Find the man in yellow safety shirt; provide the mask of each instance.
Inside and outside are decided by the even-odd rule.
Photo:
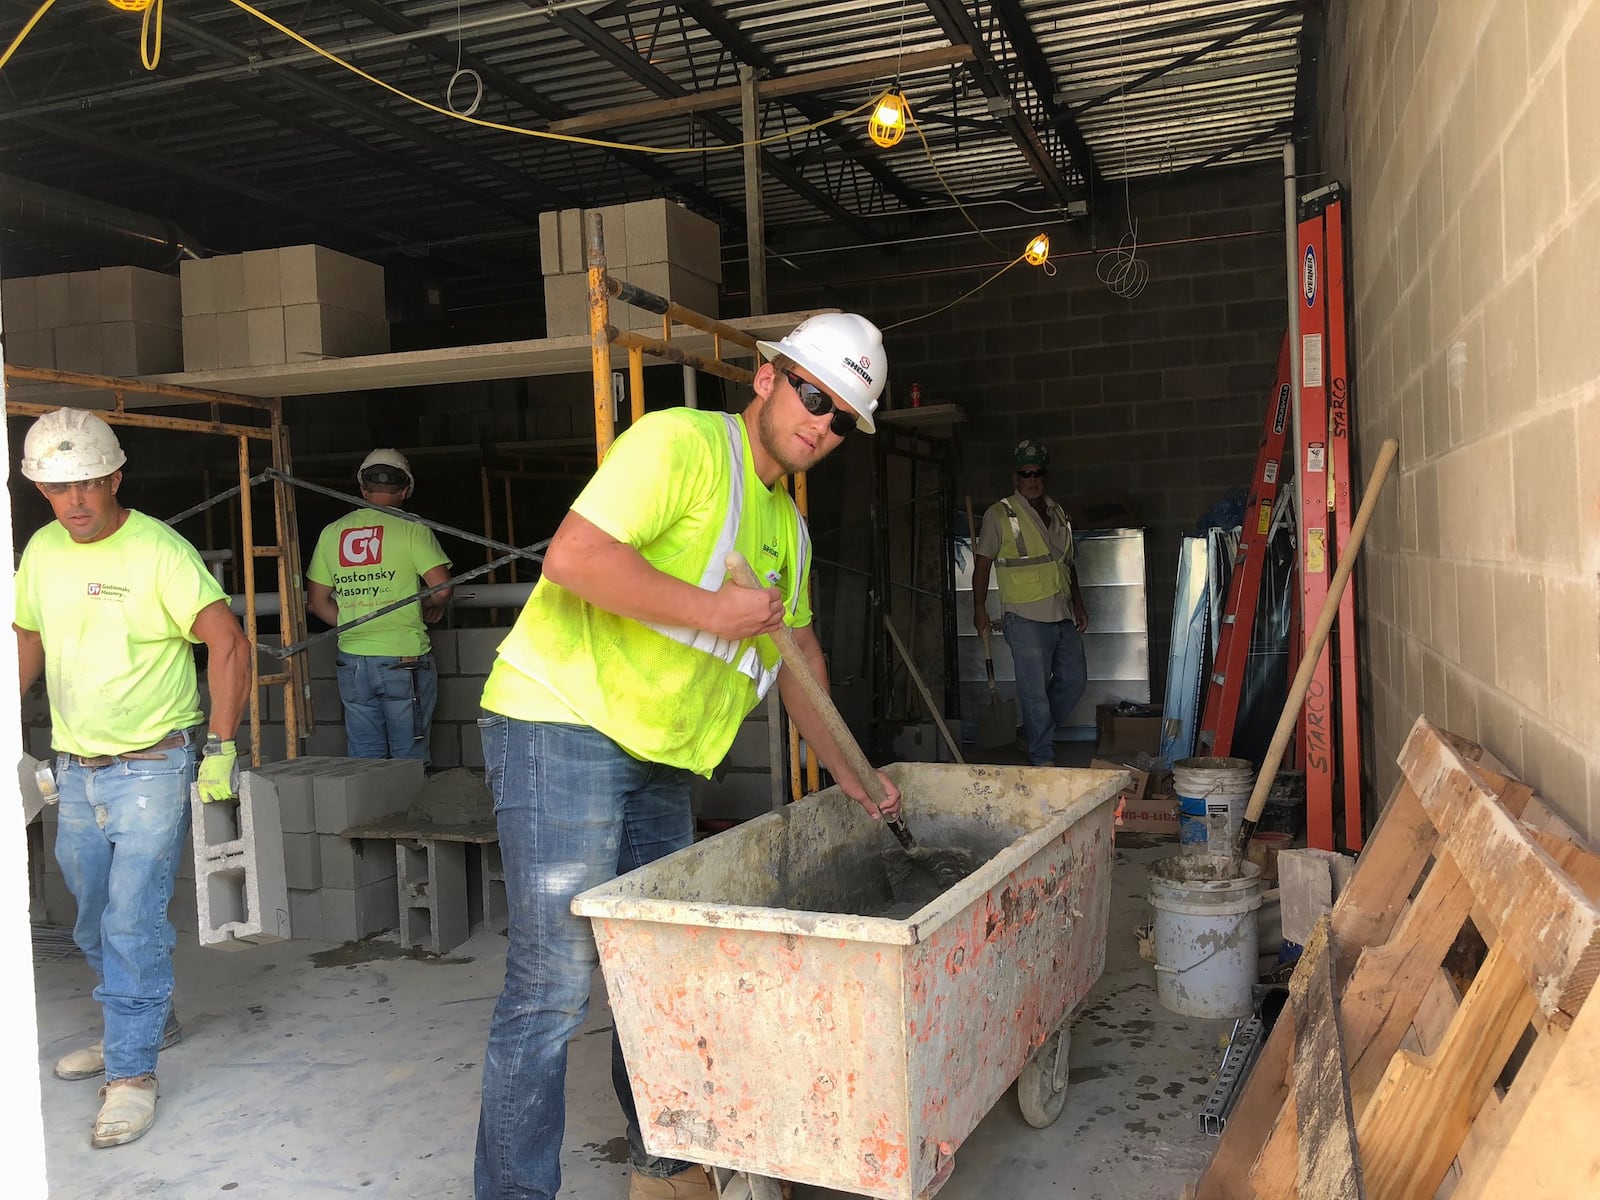
[[[23,691],[44,673],[50,705],[59,813],[55,852],[77,908],[74,938],[94,972],[103,1021],[103,1041],[65,1055],[55,1067],[62,1079],[107,1077],[90,1142],[98,1149],[142,1137],[155,1120],[157,1054],[180,1036],[172,1011],[174,930],[167,917],[190,813],[191,783],[207,803],[234,796],[235,732],[250,686],[250,647],[225,595],[192,546],[162,522],[121,506],[117,494],[126,457],[111,427],[91,412],[62,408],[39,417],[26,435],[21,468],[49,503],[57,519],[30,538],[16,575],[15,627]],[[203,642],[208,650],[209,722],[201,706],[193,645]]]
[[[992,624],[986,605],[991,569],[997,570],[1003,635],[1013,660],[1023,743],[1033,766],[1054,764],[1053,734],[1082,699],[1087,686],[1087,668],[1082,633],[1088,628],[1088,618],[1074,568],[1072,526],[1061,506],[1045,494],[1050,457],[1044,445],[1025,439],[1013,451],[1015,493],[987,509],[975,547],[972,580],[974,626],[981,636]]]
[[[419,758],[429,764],[429,735],[437,698],[437,675],[426,625],[437,622],[445,613],[453,589],[444,588],[419,601],[339,632],[336,665],[350,758]],[[361,507],[323,529],[307,569],[307,609],[331,626],[347,623],[419,592],[418,579],[428,588],[448,580],[450,562],[432,531],[421,523],[370,508]],[[395,449],[372,450],[356,473],[363,500],[375,505],[398,510],[413,492],[414,482],[408,460]]]
[[[795,726],[846,794],[879,816],[815,710],[766,635],[787,624],[818,679],[827,676],[808,601],[809,535],[780,478],[813,467],[855,427],[870,434],[887,367],[880,333],[854,313],[809,317],[778,343],[762,342],[753,398],[742,415],[678,408],[646,415],[616,442],[561,524],[546,553],[541,579],[500,650],[484,690],[483,753],[496,811],[509,905],[507,978],[493,1018],[484,1065],[475,1170],[476,1200],[553,1200],[559,1191],[567,1044],[584,1019],[597,952],[588,922],[570,913],[572,896],[692,843],[690,782],[722,761],[740,724],[775,680]],[[626,1117],[634,1167],[629,1200],[714,1196],[706,1170],[690,1162],[650,1156],[643,1144],[626,1065],[613,1035],[613,1081]],[[744,590],[729,579],[723,562],[737,548],[768,587]],[[885,817],[898,814],[899,791],[885,778]]]

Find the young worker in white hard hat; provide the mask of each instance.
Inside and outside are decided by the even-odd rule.
[[[1045,494],[1050,454],[1041,443],[1024,439],[1013,451],[1015,493],[987,509],[975,547],[972,581],[975,627],[981,635],[992,626],[986,602],[991,568],[997,573],[1004,637],[1013,659],[1022,738],[1032,765],[1054,764],[1053,734],[1081,700],[1088,684],[1083,634],[1089,622],[1074,568],[1072,527],[1062,507]]]
[[[437,700],[437,674],[426,626],[442,618],[453,590],[446,587],[421,600],[339,632],[336,666],[347,737],[347,755],[356,758],[418,758],[429,765],[429,734]],[[323,528],[306,571],[308,610],[332,627],[348,623],[420,592],[448,580],[450,562],[430,528],[418,522],[364,506]],[[400,510],[415,488],[408,459],[392,448],[373,449],[357,471],[362,498],[370,505]]]
[[[860,315],[823,314],[805,320],[779,343],[761,342],[753,398],[742,415],[677,408],[647,415],[619,438],[556,532],[544,560],[543,575],[500,651],[483,693],[482,747],[498,822],[510,916],[506,982],[494,1015],[485,1056],[475,1174],[477,1200],[553,1200],[559,1190],[567,1043],[584,1021],[597,954],[588,921],[570,914],[572,896],[692,843],[690,783],[722,761],[740,724],[775,680],[799,732],[849,796],[879,816],[819,717],[765,635],[788,624],[817,677],[827,676],[808,601],[809,535],[780,478],[815,466],[855,428],[870,434],[887,367],[879,331]],[[634,1167],[629,1200],[714,1196],[706,1171],[688,1161],[653,1157],[644,1148],[627,1069],[613,1036],[613,1080],[627,1120]],[[769,587],[744,590],[726,576],[725,557],[737,548]],[[899,792],[885,776],[886,817],[898,813]]]
[[[39,417],[25,437],[21,470],[51,505],[56,519],[29,539],[16,575],[15,630],[24,692],[43,672],[49,697],[59,811],[55,852],[77,908],[74,938],[94,972],[103,1021],[102,1041],[65,1055],[55,1067],[62,1079],[107,1078],[90,1143],[103,1149],[137,1139],[150,1128],[155,1118],[157,1054],[179,1038],[172,1010],[174,930],[167,917],[190,813],[191,783],[206,803],[234,796],[235,732],[250,686],[250,647],[226,597],[192,545],[160,521],[121,506],[117,494],[126,457],[111,427],[89,411],[62,408]],[[209,720],[201,708],[193,646],[203,642],[208,652]]]

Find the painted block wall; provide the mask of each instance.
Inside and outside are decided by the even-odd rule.
[[[1323,166],[1352,187],[1357,442],[1367,463],[1384,437],[1400,439],[1399,469],[1372,528],[1360,578],[1367,650],[1363,677],[1369,726],[1366,760],[1374,796],[1387,797],[1398,775],[1394,757],[1418,714],[1485,745],[1593,839],[1600,831],[1600,343],[1592,327],[1600,296],[1600,4],[1592,0],[1454,0],[1448,5],[1358,0],[1330,7],[1320,104]]]

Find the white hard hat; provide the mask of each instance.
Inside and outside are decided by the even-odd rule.
[[[28,480],[46,483],[71,483],[108,476],[124,465],[126,456],[110,425],[88,410],[63,408],[42,415],[26,433],[20,470]]]
[[[392,448],[378,448],[369,453],[358,469],[357,476],[358,482],[394,486],[413,486],[414,480],[408,461],[404,455]],[[371,468],[385,468],[389,469],[373,471],[370,479],[367,474]],[[403,481],[394,477],[396,471],[403,475]]]
[[[857,412],[857,426],[866,433],[876,432],[873,415],[886,378],[887,364],[880,330],[864,317],[850,313],[824,313],[807,318],[779,342],[757,341],[758,351],[768,359],[782,354],[811,373],[817,381]]]

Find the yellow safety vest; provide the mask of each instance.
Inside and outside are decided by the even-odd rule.
[[[1001,522],[1000,556],[995,559],[997,585],[1002,605],[1020,605],[1045,600],[1059,593],[1070,598],[1071,590],[1067,565],[1072,558],[1073,544],[1071,525],[1065,513],[1055,501],[1047,500],[1052,520],[1061,522],[1066,531],[1065,551],[1058,555],[1052,551],[1037,520],[1022,520],[1008,499],[1000,502],[1007,519]]]

